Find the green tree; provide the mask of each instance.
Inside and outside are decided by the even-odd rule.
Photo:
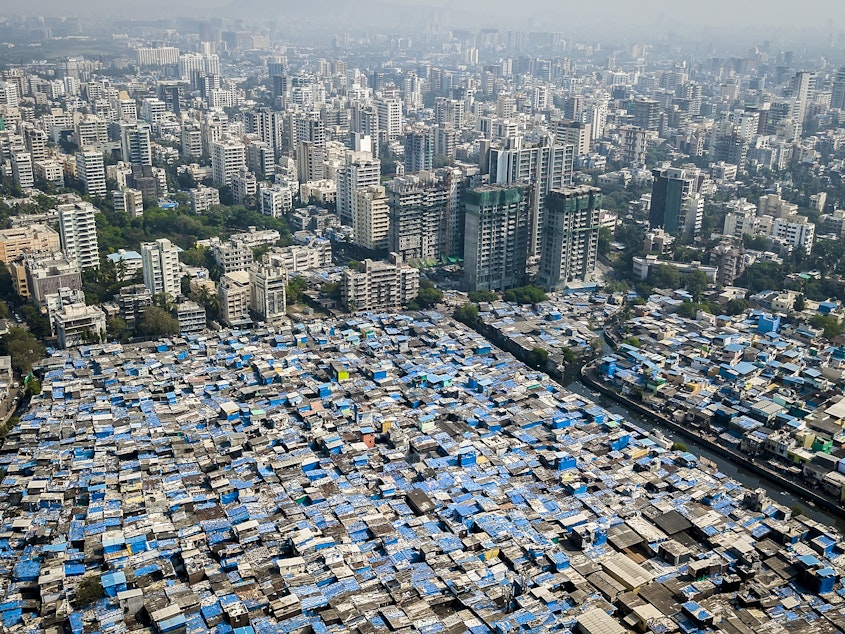
[[[320,288],[320,293],[324,296],[334,300],[340,300],[342,293],[342,284],[339,282],[324,282]]]
[[[672,266],[664,264],[659,264],[651,268],[648,278],[648,281],[653,287],[667,289],[676,289],[680,287],[680,275],[677,269]]]
[[[805,298],[803,294],[799,294],[796,298],[793,306],[794,310],[800,312],[805,310]]]
[[[0,337],[0,354],[11,357],[12,366],[21,376],[29,373],[35,363],[45,356],[46,351],[44,347],[29,330],[13,326],[6,335]]]
[[[813,316],[810,322],[812,326],[823,330],[823,336],[828,339],[834,339],[842,333],[842,325],[836,317],[828,315],[817,314]]]
[[[629,345],[636,348],[640,348],[642,346],[641,342],[639,338],[635,336],[631,336],[623,339],[621,343],[624,344]]]
[[[29,330],[37,339],[44,339],[50,337],[52,333],[50,325],[46,316],[30,304],[26,304],[20,307],[20,313],[26,323]]]
[[[308,287],[307,279],[299,276],[295,276],[290,279],[286,287],[286,297],[287,305],[292,305],[298,302],[302,299],[304,293]]]
[[[686,290],[692,295],[695,301],[699,301],[702,295],[707,289],[709,282],[707,275],[702,270],[693,270],[683,276],[682,281]]]
[[[468,325],[473,326],[478,322],[479,316],[479,311],[477,306],[474,303],[468,302],[458,307],[457,306],[454,312],[454,318],[459,321]]]
[[[84,608],[103,598],[105,595],[100,576],[92,574],[84,577],[77,586],[75,596],[75,603],[77,608]]]
[[[725,314],[732,316],[739,315],[745,312],[749,307],[749,302],[744,299],[737,298],[728,301],[725,306],[724,309]]]
[[[139,334],[149,337],[157,337],[175,335],[179,333],[179,325],[178,320],[160,306],[153,305],[146,308],[138,326],[138,330]]]
[[[598,243],[598,253],[603,256],[607,256],[610,251],[610,247],[613,237],[611,230],[607,226],[602,226],[599,228]]]
[[[467,294],[470,301],[476,303],[489,302],[493,302],[498,299],[498,295],[494,291],[486,290],[479,290],[475,291],[471,291]]]
[[[420,309],[426,309],[431,308],[443,300],[443,293],[438,289],[430,286],[421,288],[420,289],[414,302],[416,307]]]
[[[677,442],[673,442],[671,449],[674,451],[685,452],[689,451],[687,445],[682,442],[676,441]]]
[[[536,304],[546,300],[546,293],[540,288],[534,285],[529,285],[506,290],[502,298],[506,301],[522,305],[527,304]]]
[[[549,352],[543,348],[535,347],[526,355],[526,362],[529,366],[544,370],[549,356]]]
[[[108,318],[106,327],[107,337],[111,339],[122,342],[128,340],[130,332],[126,321],[118,316]]]
[[[30,397],[41,393],[41,384],[39,380],[33,377],[29,381],[26,385],[26,395]]]

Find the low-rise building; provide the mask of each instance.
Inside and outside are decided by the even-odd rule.
[[[417,296],[419,289],[419,270],[403,262],[399,254],[391,253],[388,261],[376,261],[365,258],[359,271],[348,269],[343,272],[342,289],[342,301],[349,311],[369,310],[389,310],[398,309],[406,305]]]
[[[204,308],[195,302],[190,300],[184,300],[177,303],[175,310],[175,315],[178,321],[181,334],[187,334],[201,332],[206,328],[206,313]]]
[[[53,323],[59,347],[63,349],[84,343],[98,342],[105,339],[106,321],[106,316],[102,309],[97,306],[90,306],[83,303],[73,303],[62,307],[54,316]]]

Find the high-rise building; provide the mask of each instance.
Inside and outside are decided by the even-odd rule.
[[[448,215],[450,208],[450,187],[447,177],[448,171],[439,173],[427,172],[395,178],[388,185],[388,196],[390,208],[389,235],[389,250],[400,254],[405,261],[427,260],[442,261],[447,257]]]
[[[81,269],[98,268],[100,263],[97,232],[95,218],[97,210],[91,203],[81,201],[57,206],[61,247],[67,257]]]
[[[806,117],[808,111],[808,107],[815,94],[817,76],[815,72],[799,71],[793,76],[790,87],[793,103],[793,110],[794,122],[796,133],[796,138],[800,137]]]
[[[468,190],[465,195],[464,282],[466,290],[501,290],[521,285],[525,279],[529,245],[529,204],[528,187],[520,185],[488,185]]]
[[[288,275],[279,256],[271,252],[265,254],[260,261],[254,262],[249,269],[250,291],[250,308],[267,322],[272,322],[286,316],[286,287],[288,280]]]
[[[656,131],[658,129],[660,110],[659,104],[656,100],[639,98],[633,100],[629,103],[628,110],[629,114],[631,114],[633,118],[632,122],[634,126],[648,130]]]
[[[372,185],[367,187],[356,189],[354,193],[353,232],[353,242],[366,248],[373,250],[383,249],[387,247],[390,218],[388,202],[384,187],[380,185]]]
[[[380,130],[384,132],[388,141],[396,140],[402,134],[402,101],[398,98],[391,97],[377,100],[376,105],[378,116],[378,122]]]
[[[162,294],[175,298],[181,294],[180,264],[178,254],[178,247],[164,237],[153,242],[141,243],[141,249],[144,285],[153,295]]]
[[[190,158],[201,157],[203,152],[202,133],[201,129],[196,125],[185,123],[181,131],[181,149],[182,155],[186,158]]]
[[[396,310],[406,305],[417,296],[419,289],[419,270],[404,263],[398,254],[392,253],[387,261],[364,260],[360,270],[345,269],[343,273],[342,286],[342,301],[349,311],[371,310]]]
[[[589,186],[578,186],[551,191],[548,197],[546,223],[543,234],[544,244],[538,279],[542,286],[551,289],[561,287],[574,280],[589,281],[594,274],[598,252],[598,242],[600,222],[601,189]]]
[[[357,188],[364,188],[380,184],[381,166],[379,159],[373,158],[371,154],[363,152],[347,152],[344,164],[337,170],[337,211],[342,223],[351,226],[353,221],[355,198],[354,193]]]
[[[215,185],[222,186],[226,185],[231,186],[234,178],[245,165],[245,147],[243,143],[232,139],[225,139],[212,143],[211,149],[212,169],[212,175]]]
[[[218,296],[221,320],[228,326],[241,326],[250,322],[248,311],[250,303],[250,273],[246,271],[238,271],[225,274],[220,278],[218,286]]]
[[[831,100],[830,107],[833,109],[845,110],[845,66],[838,68],[833,79]]]
[[[129,164],[152,165],[152,149],[150,133],[150,125],[141,123],[139,124],[126,124],[121,126],[121,144],[123,160]]]
[[[559,143],[574,145],[575,156],[586,156],[590,151],[591,132],[589,123],[563,120],[554,122],[553,129],[555,133],[556,139]]]
[[[104,196],[107,191],[105,169],[103,157],[102,153],[96,150],[90,148],[84,149],[76,153],[76,161],[77,177],[83,184],[88,195],[95,196]]]
[[[405,137],[404,150],[404,169],[406,174],[410,174],[432,169],[433,165],[434,150],[433,145],[433,137],[430,130],[419,130],[407,134]]]
[[[12,175],[16,184],[22,189],[34,187],[34,175],[32,158],[29,152],[21,151],[12,151],[11,156]]]
[[[507,140],[505,147],[494,147],[490,149],[489,163],[490,183],[505,185],[519,184],[526,188],[524,194],[529,214],[528,254],[532,257],[540,257],[542,248],[540,236],[543,227],[546,207],[546,196],[550,190],[572,185],[574,158],[574,145],[556,143],[553,136],[546,136],[540,145],[524,146],[521,137]]]
[[[275,158],[282,146],[283,117],[282,113],[266,108],[258,108],[250,112],[247,118],[249,126],[247,131],[254,134],[257,134],[261,142],[266,143],[272,150]]]
[[[670,235],[696,235],[700,231],[703,218],[704,199],[699,190],[699,174],[694,171],[678,168],[653,169],[653,181],[650,213],[649,218],[650,228],[662,227]]]
[[[29,153],[33,162],[47,160],[47,134],[42,130],[29,123],[23,124],[23,133],[26,149]]]

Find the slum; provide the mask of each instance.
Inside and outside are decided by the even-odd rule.
[[[672,295],[650,297],[646,304],[636,307],[637,315],[625,322],[626,337],[617,347],[616,354],[606,356],[598,366],[605,381],[624,395],[637,395],[651,409],[712,438],[724,446],[755,457],[767,466],[817,489],[838,503],[845,499],[845,348],[826,340],[821,331],[809,325],[785,323],[779,314],[753,308],[737,315],[714,315],[700,312],[694,320],[675,313],[681,298]],[[832,314],[835,304],[821,302],[817,314]]]
[[[569,352],[580,355],[589,353],[591,345],[597,336],[597,329],[620,312],[623,302],[622,295],[580,292],[576,293],[560,293],[549,294],[546,300],[530,307],[500,300],[480,303],[479,319],[502,339],[526,353],[536,348],[546,350],[552,362],[557,366],[566,363],[565,353]]]
[[[444,315],[429,313],[363,315],[252,331],[223,331],[130,346],[108,344],[54,352],[39,368],[43,389],[2,444],[1,621],[7,631],[30,633],[206,632],[242,634],[352,632],[561,632],[607,634],[630,632],[838,632],[845,628],[840,537],[833,529],[792,513],[714,470],[701,469],[694,456],[665,449],[628,421],[547,380]]]

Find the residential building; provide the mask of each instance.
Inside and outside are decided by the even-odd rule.
[[[219,241],[212,246],[212,255],[217,263],[225,273],[248,270],[253,261],[253,255],[252,248],[237,240]]]
[[[232,139],[217,140],[211,144],[212,172],[212,176],[215,184],[219,186],[231,186],[234,178],[245,165],[245,147],[243,143]]]
[[[431,130],[418,130],[407,134],[406,133],[404,147],[404,169],[406,174],[411,174],[426,170],[431,170],[433,166],[434,148],[434,140]]]
[[[206,327],[206,316],[205,309],[194,301],[188,300],[184,300],[177,303],[175,310],[175,315],[179,323],[180,333],[187,334],[202,332]]]
[[[292,209],[293,196],[289,187],[283,185],[277,184],[272,185],[262,184],[259,189],[258,195],[259,209],[263,215],[278,218],[283,216]]]
[[[546,225],[543,234],[544,243],[538,279],[541,285],[550,289],[556,289],[576,280],[587,281],[593,279],[598,252],[598,242],[600,223],[601,190],[591,185],[551,190],[547,199]]]
[[[519,186],[489,185],[467,190],[465,197],[464,274],[464,285],[467,290],[501,290],[521,285],[525,281],[529,244],[529,212],[528,187]]]
[[[83,184],[88,195],[95,196],[104,196],[107,190],[106,185],[106,179],[104,162],[102,153],[94,149],[86,148],[76,153],[76,173],[77,177]]]
[[[80,201],[78,202],[58,205],[58,221],[60,233],[60,240],[62,249],[71,260],[75,262],[80,269],[98,268],[100,263],[98,239],[95,218],[97,210],[91,203]]]
[[[33,161],[33,175],[36,180],[43,181],[52,185],[59,189],[65,187],[64,174],[64,170],[62,164],[54,160]]]
[[[149,290],[142,284],[135,284],[121,288],[115,297],[115,301],[119,308],[119,315],[126,322],[129,329],[134,330],[143,316],[144,309],[153,304],[153,297]]]
[[[86,304],[82,302],[63,306],[53,317],[53,325],[59,348],[63,349],[85,343],[105,340],[106,324],[106,315],[100,307]]]
[[[250,273],[245,269],[224,274],[220,279],[218,286],[218,298],[220,309],[220,317],[222,322],[229,326],[241,326],[251,322],[248,311],[250,303]]]
[[[143,257],[137,251],[131,250],[119,249],[117,253],[108,254],[106,258],[115,265],[116,269],[117,279],[120,281],[133,278],[138,273],[143,271]]]
[[[345,156],[345,162],[337,171],[336,201],[338,214],[343,224],[352,226],[354,213],[355,190],[362,188],[379,185],[381,178],[381,164],[378,158],[373,158],[371,154],[364,152],[348,152]]]
[[[141,244],[141,251],[144,285],[152,295],[162,294],[174,298],[181,294],[181,279],[179,257],[179,248],[165,237],[152,242]]]
[[[126,187],[112,192],[113,203],[115,211],[121,211],[125,212],[131,217],[137,217],[143,215],[144,208],[142,191]]]
[[[250,266],[249,273],[250,308],[266,322],[273,322],[286,316],[286,287],[288,280],[288,274],[283,262],[276,250],[272,250]]]
[[[189,195],[192,211],[195,213],[204,213],[210,210],[213,205],[220,205],[219,190],[215,187],[210,187],[199,185],[189,190]]]
[[[700,230],[703,219],[704,199],[699,191],[700,183],[698,171],[671,167],[653,170],[653,181],[649,219],[650,228],[662,228],[671,235],[697,235]]]
[[[350,269],[344,270],[342,281],[342,300],[348,311],[384,310],[397,310],[416,298],[419,291],[419,270],[404,263],[399,255],[391,253],[387,261],[374,261],[366,258],[358,271]]]
[[[389,250],[400,254],[404,261],[426,260],[431,261],[444,261],[448,251],[449,212],[451,208],[450,172],[446,171],[436,173],[428,171],[393,179],[388,183],[387,190],[390,210],[389,227]]]
[[[522,197],[527,207],[528,215],[528,256],[539,258],[542,248],[541,233],[545,224],[546,196],[550,190],[572,185],[574,158],[574,146],[556,143],[553,136],[545,136],[540,145],[525,145],[521,137],[506,140],[504,147],[491,147],[489,155],[490,184],[507,185],[519,185],[525,189]]]
[[[717,266],[718,270],[716,279],[717,283],[723,286],[731,286],[742,274],[745,270],[746,266],[746,256],[745,247],[728,243],[717,245],[711,252],[710,259],[711,264]]]
[[[815,230],[815,224],[808,221],[807,217],[795,214],[784,218],[775,218],[772,225],[771,237],[794,249],[801,248],[806,253],[810,253],[814,244]]]
[[[13,151],[11,155],[12,178],[21,189],[33,188],[34,184],[34,171],[32,158],[29,152],[21,151]]]
[[[353,242],[368,249],[375,250],[388,248],[388,234],[390,219],[388,201],[384,187],[380,185],[370,185],[372,186],[358,188],[354,192],[352,227],[353,231]]]
[[[82,279],[81,272],[77,264],[62,253],[55,253],[49,255],[43,254],[27,255],[9,264],[10,271],[16,290],[21,297],[30,298],[37,305],[43,305],[46,296],[57,292],[61,288],[68,288],[72,290],[78,290],[82,288]]]
[[[121,135],[121,146],[123,161],[132,164],[136,164],[152,166],[152,149],[150,125],[146,123],[138,123],[134,124],[123,124],[120,129]]]
[[[0,230],[0,262],[8,263],[27,253],[42,252],[52,253],[60,250],[60,234],[47,225],[39,224],[31,225]]]

